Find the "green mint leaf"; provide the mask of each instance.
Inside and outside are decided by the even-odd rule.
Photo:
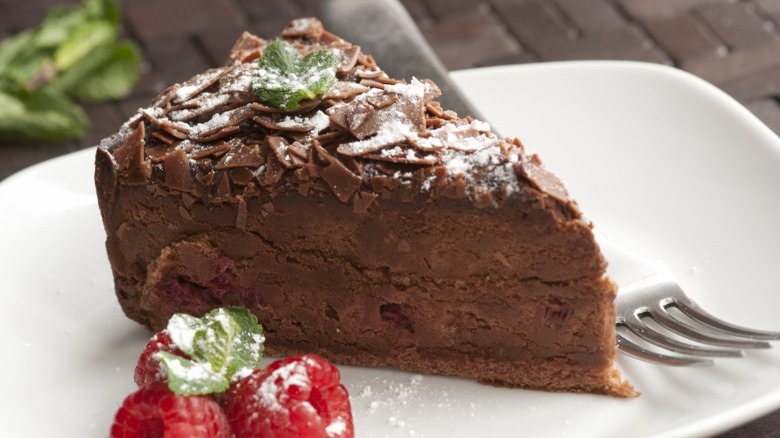
[[[86,55],[81,61],[62,73],[49,83],[51,87],[76,99],[87,101],[96,102],[123,98],[130,94],[139,76],[139,69],[141,58],[139,51],[133,44],[123,43],[104,45]]]
[[[5,39],[0,42],[0,74],[8,70],[19,56],[26,51],[29,52],[35,38],[36,32],[32,30],[27,30]]]
[[[227,366],[233,345],[240,329],[239,325],[233,320],[228,312],[224,309],[215,309],[204,316],[201,320],[204,325],[204,327],[196,332],[194,341],[195,349],[195,355],[208,361],[213,370],[226,374]]]
[[[175,314],[169,321],[167,329],[174,344],[191,357],[191,360],[168,358],[167,362],[163,362],[168,370],[169,381],[176,380],[177,384],[170,386],[173,391],[183,390],[187,376],[197,379],[196,388],[216,388],[213,392],[222,392],[222,380],[229,383],[247,375],[259,367],[264,349],[263,345],[264,341],[263,331],[255,316],[247,309],[239,307],[216,308],[201,318],[183,314]],[[178,367],[174,371],[171,367]]]
[[[37,30],[35,41],[36,47],[42,47],[55,48],[72,36],[76,28],[87,21],[102,21],[113,26],[117,31],[121,20],[119,5],[116,0],[85,0],[84,4],[78,5],[55,6],[48,10],[46,16]]]
[[[179,395],[201,395],[224,392],[229,386],[229,381],[224,375],[214,371],[207,363],[190,360],[165,352],[158,352],[154,355],[165,367],[167,371],[168,383],[169,388],[175,393]]]
[[[82,109],[71,102],[70,98],[86,101],[99,101],[122,98],[128,95],[139,75],[140,56],[137,48],[133,44],[115,42],[122,16],[118,0],[85,0],[82,5],[56,6],[50,8],[41,24],[0,42],[0,102],[0,141],[56,140],[77,138],[85,132],[88,122]]]
[[[88,125],[87,118],[81,108],[71,102],[65,97],[59,94],[38,90],[31,91],[19,86],[4,90],[0,87],[0,139],[8,141],[20,141],[32,139],[47,140],[59,140],[76,138],[84,133]]]
[[[121,22],[121,9],[118,0],[86,0],[84,6],[87,15],[91,18],[104,20],[118,27]]]
[[[200,319],[190,315],[181,313],[177,313],[170,318],[167,326],[167,330],[173,342],[178,348],[191,357],[195,355],[195,337],[197,332],[204,329],[204,324]]]
[[[76,64],[84,57],[99,47],[113,42],[116,38],[117,30],[115,26],[107,22],[100,20],[93,20],[84,22],[75,27],[67,37],[56,49],[53,55],[54,64],[59,71],[64,71]]]
[[[36,48],[55,48],[65,40],[72,32],[74,28],[88,18],[83,7],[76,5],[69,5],[63,6],[57,5],[48,10],[44,19],[40,25],[35,29],[36,33],[34,43]]]
[[[258,68],[253,79],[253,89],[255,94],[261,102],[286,110],[293,110],[300,106],[301,101],[324,96],[336,80],[336,69],[338,65],[338,59],[332,54],[323,50],[317,50],[302,56],[294,47],[280,40],[275,40],[266,47],[258,62]]]
[[[230,381],[234,381],[247,375],[259,367],[264,351],[264,343],[265,339],[262,327],[258,322],[257,317],[245,308],[235,307],[225,309],[230,313],[231,317],[239,326],[239,331],[237,336],[232,345],[233,349],[227,370],[227,376]]]

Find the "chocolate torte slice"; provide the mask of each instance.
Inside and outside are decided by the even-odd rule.
[[[517,140],[497,137],[487,123],[443,109],[436,100],[441,91],[428,79],[390,79],[362,49],[324,30],[319,20],[309,18],[292,21],[279,38],[299,56],[315,53],[300,70],[309,84],[321,80],[314,66],[333,77],[327,90],[303,95],[295,102],[269,97],[280,80],[297,81],[260,66],[271,57],[270,42],[246,33],[237,41],[224,67],[212,69],[167,89],[101,143],[97,151],[95,177],[117,297],[127,316],[152,330],[161,330],[175,311],[200,315],[217,306],[241,305],[254,311],[267,332],[267,352],[272,355],[316,353],[339,363],[472,378],[490,384],[558,391],[591,392],[627,397],[635,393],[615,369],[615,285],[605,274],[606,264],[587,222],[559,179]],[[327,52],[330,63],[311,60]]]

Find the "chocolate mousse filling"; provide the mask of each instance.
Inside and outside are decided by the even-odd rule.
[[[95,179],[117,296],[126,316],[154,330],[162,329],[174,312],[202,315],[215,306],[242,305],[255,313],[267,332],[267,352],[272,355],[316,353],[342,364],[393,367],[410,371],[472,378],[491,384],[558,391],[593,392],[621,396],[636,394],[615,368],[614,284],[605,274],[606,265],[590,228],[561,181],[516,139],[497,138],[487,123],[443,109],[436,100],[441,91],[429,79],[391,79],[359,48],[327,32],[315,18],[293,20],[280,37],[303,55],[322,49],[336,57],[335,82],[323,95],[303,100],[298,108],[286,110],[259,100],[253,91],[258,61],[270,42],[245,33],[232,48],[227,64],[170,87],[108,137],[97,150]]]

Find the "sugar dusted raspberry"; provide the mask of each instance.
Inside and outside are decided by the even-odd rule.
[[[167,380],[166,372],[159,360],[154,357],[155,353],[160,351],[167,352],[186,358],[189,357],[177,347],[173,342],[167,330],[162,330],[154,335],[147,343],[136,364],[134,375],[134,380],[139,387],[165,381]]]
[[[318,355],[309,354],[276,361],[263,370],[257,370],[229,389],[225,399],[225,410],[236,438],[253,437],[312,437],[349,438],[355,436],[348,393],[341,383],[338,368]]]
[[[110,433],[111,438],[159,437],[164,438],[229,438],[231,434],[228,421],[219,404],[210,396],[181,396],[173,394],[165,385],[159,383],[143,387],[126,397],[122,405],[116,414]]]

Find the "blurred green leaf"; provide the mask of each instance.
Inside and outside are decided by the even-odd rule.
[[[140,54],[133,44],[116,42],[121,22],[121,11],[117,0],[84,0],[84,4],[73,6],[55,6],[50,9],[41,24],[0,42],[0,141],[73,138],[83,134],[88,122],[82,109],[70,101],[71,98],[86,101],[99,101],[123,98],[130,93],[139,76]]]
[[[97,48],[111,43],[115,40],[117,31],[114,26],[104,21],[88,21],[78,25],[56,49],[53,56],[54,60],[54,64],[59,71],[65,71],[81,60],[86,55],[93,51]]]
[[[84,7],[89,17],[93,19],[100,19],[108,22],[114,25],[118,28],[121,22],[121,10],[118,1],[114,0],[86,0]]]
[[[31,91],[19,88],[14,92],[0,91],[0,139],[11,141],[17,141],[33,139],[50,140],[59,140],[73,138],[83,134],[88,125],[87,118],[82,109],[63,96],[39,90]]]
[[[88,101],[102,101],[122,98],[131,92],[139,74],[140,54],[134,45],[127,43],[121,44],[109,44],[101,46],[90,52],[77,64],[62,73],[48,84],[47,87],[57,92],[69,95],[77,99]]]
[[[0,42],[0,74],[8,68],[19,55],[21,53],[27,49],[29,52],[29,48],[33,43],[36,34],[34,29],[30,29],[10,37]]]
[[[47,48],[55,48],[64,41],[73,30],[87,18],[84,8],[80,6],[54,6],[48,11],[46,16],[42,22],[36,29],[36,33],[32,49]]]

